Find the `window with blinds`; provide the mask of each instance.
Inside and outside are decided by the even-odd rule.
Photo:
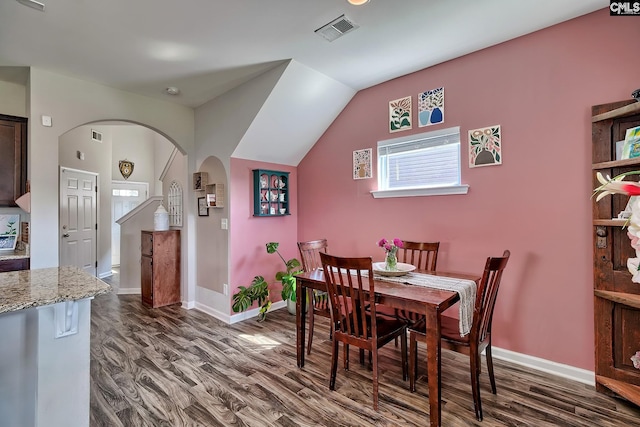
[[[461,181],[460,148],[460,134],[459,127],[446,129],[378,142],[378,191],[460,186]]]

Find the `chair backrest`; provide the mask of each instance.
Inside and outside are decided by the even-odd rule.
[[[510,250],[505,250],[502,257],[489,257],[486,262],[483,275],[479,286],[478,286],[474,310],[473,321],[470,339],[482,343],[491,331],[492,318],[498,291],[503,272],[507,264],[510,254]]]
[[[439,242],[421,242],[403,241],[403,247],[400,248],[401,254],[401,262],[414,265],[416,268],[431,271],[436,271],[437,259],[439,247]]]
[[[376,314],[375,306],[374,283],[371,257],[351,258],[337,257],[320,252],[321,261],[323,268],[325,281],[327,286],[333,323],[339,328],[340,332],[362,339],[367,339],[376,335],[376,322],[371,322],[371,335],[367,333],[366,307],[369,306],[370,314],[374,319]],[[362,271],[368,272],[368,276],[363,276]]]
[[[297,242],[302,261],[302,265],[305,272],[312,271],[316,269],[322,269],[322,264],[319,255],[320,251],[326,253],[328,246],[327,239],[316,240],[303,242]]]

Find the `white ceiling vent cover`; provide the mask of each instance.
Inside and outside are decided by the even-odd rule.
[[[359,28],[359,25],[358,25],[344,15],[341,16],[332,21],[325,25],[315,30],[315,33],[320,35],[330,42],[331,42],[342,36],[347,33]]]
[[[92,129],[91,132],[92,136],[92,140],[96,142],[102,142],[103,137],[102,133]]]

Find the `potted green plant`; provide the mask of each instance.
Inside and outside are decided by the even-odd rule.
[[[260,322],[264,320],[267,312],[270,308],[272,304],[268,287],[268,285],[263,276],[255,276],[250,286],[249,287],[239,286],[238,292],[233,295],[232,311],[237,312],[246,311],[253,303],[254,301],[258,301],[259,308],[258,321]]]
[[[272,304],[268,285],[263,276],[255,276],[249,287],[241,286],[238,288],[238,292],[233,295],[232,311],[237,312],[246,311],[257,300],[259,307],[258,321],[263,321]],[[277,272],[275,278],[282,283],[281,295],[283,300],[287,302],[287,308],[290,314],[295,314],[296,284],[295,274],[299,273],[301,264],[295,257],[286,262],[278,250],[279,242],[270,242],[266,244],[267,253],[271,254],[276,253],[284,263],[286,270]]]
[[[295,314],[296,286],[296,282],[295,275],[301,272],[301,264],[299,260],[295,258],[291,258],[287,262],[278,251],[279,242],[270,242],[266,244],[267,253],[271,254],[276,253],[284,263],[286,271],[277,271],[275,278],[282,283],[282,288],[281,295],[283,300],[287,302],[287,308],[290,314]]]

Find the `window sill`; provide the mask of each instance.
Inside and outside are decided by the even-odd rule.
[[[450,195],[467,194],[469,186],[465,184],[464,185],[415,189],[390,190],[378,191],[371,191],[372,196],[377,199],[382,198],[408,197],[421,196]]]

